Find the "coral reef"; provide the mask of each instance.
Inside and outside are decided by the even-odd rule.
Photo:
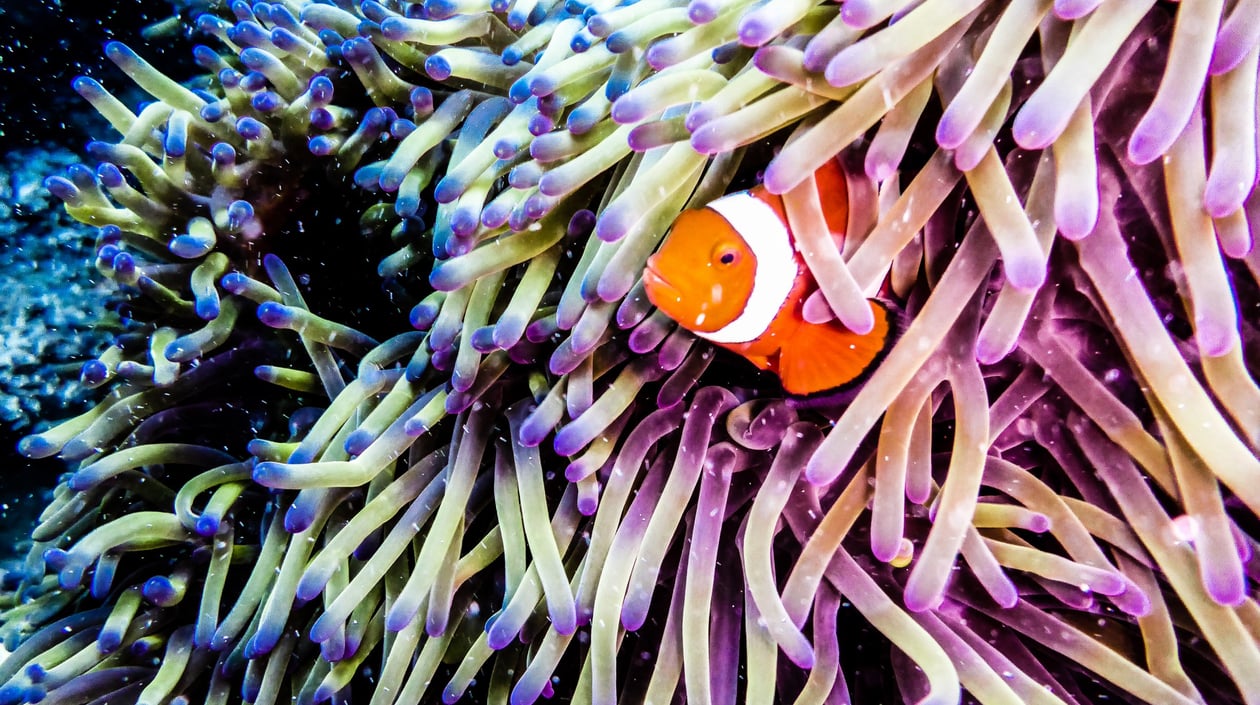
[[[35,420],[63,417],[72,412],[82,411],[84,391],[79,382],[60,373],[86,358],[101,351],[121,321],[106,310],[110,291],[92,271],[81,268],[83,261],[93,253],[91,234],[77,228],[40,184],[50,171],[59,171],[80,160],[70,151],[33,148],[7,154],[0,177],[0,288],[7,293],[0,305],[0,367],[7,371],[0,383],[0,427],[6,431],[29,433]]]
[[[117,42],[106,55],[154,100],[133,109],[90,77],[74,85],[123,137],[87,146],[98,167],[73,166],[46,184],[76,219],[98,227],[94,266],[128,292],[137,328],[82,368],[83,383],[110,390],[96,408],[22,441],[23,454],[74,461],[40,520],[26,562],[0,582],[0,620],[10,657],[0,664],[0,703],[299,703],[536,702],[771,702],[1260,703],[1260,615],[1255,596],[1260,429],[1256,164],[1257,33],[1256,2],[1087,0],[944,1],[480,0],[237,3],[196,23],[217,45],[194,53],[209,76],[180,84]],[[783,201],[822,290],[805,305],[810,318],[860,327],[852,302],[887,278],[908,327],[862,388],[832,409],[801,408],[739,359],[711,349],[649,306],[638,277],[677,213],[760,180]],[[811,174],[832,158],[848,173],[849,224],[842,252],[826,238]]]
[[[91,406],[101,391],[86,389],[76,377],[81,363],[99,353],[120,328],[120,319],[114,313],[113,286],[82,264],[94,252],[92,232],[77,225],[41,185],[45,177],[81,160],[71,151],[55,148],[30,147],[9,152],[0,164],[0,290],[6,293],[0,304],[0,416],[0,461],[4,468],[0,498],[0,560],[8,560],[29,548],[29,535],[55,481],[57,473],[44,471],[47,463],[19,457],[15,449],[20,437],[48,426],[50,421],[80,413]]]

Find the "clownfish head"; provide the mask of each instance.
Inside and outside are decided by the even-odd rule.
[[[652,304],[683,327],[698,333],[710,333],[721,329],[736,320],[748,305],[753,289],[757,267],[756,257],[744,237],[725,219],[711,208],[684,211],[676,220],[658,252],[648,259],[643,278],[646,293]]]

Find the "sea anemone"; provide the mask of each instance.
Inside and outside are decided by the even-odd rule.
[[[22,453],[74,462],[42,516],[23,568],[4,575],[0,620],[11,656],[0,665],[0,703],[411,703],[464,697],[523,705],[547,696],[582,702],[1000,703],[1260,703],[1260,613],[1256,602],[1260,427],[1256,164],[1257,2],[1074,0],[948,1],[474,0],[236,3],[195,23],[217,43],[194,54],[209,76],[180,84],[117,42],[105,54],[154,99],[135,112],[92,78],[74,85],[123,137],[87,147],[98,168],[76,167],[46,183],[76,219],[100,227],[95,267],[130,293],[135,328],[82,370],[85,383],[111,389],[95,409],[22,441]],[[651,308],[638,281],[644,263],[680,211],[757,182],[780,194],[821,289],[805,307],[812,320],[857,325],[854,301],[883,282],[908,322],[900,339],[853,397],[826,408],[800,405],[741,361],[703,343]],[[826,237],[811,174],[832,158],[847,172],[850,213],[843,249]]]

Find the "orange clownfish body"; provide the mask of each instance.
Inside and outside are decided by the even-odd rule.
[[[684,211],[676,220],[659,251],[649,259],[642,279],[649,299],[663,313],[697,335],[741,355],[761,369],[776,372],[789,395],[805,396],[842,391],[864,380],[884,356],[897,335],[897,315],[881,302],[870,300],[876,326],[867,334],[856,334],[836,320],[814,324],[803,317],[804,300],[819,287],[798,251],[781,199],[760,187],[727,195],[698,210]],[[833,160],[815,175],[826,222],[840,246],[848,215],[845,177]]]

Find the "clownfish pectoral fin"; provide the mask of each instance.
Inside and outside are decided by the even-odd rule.
[[[866,379],[884,358],[900,332],[899,314],[886,304],[872,299],[870,303],[875,316],[875,325],[872,331],[863,335],[856,334],[834,320],[820,324],[803,324],[793,335],[790,341],[781,350],[778,362],[778,372],[784,388],[790,395],[805,396],[842,391]]]

